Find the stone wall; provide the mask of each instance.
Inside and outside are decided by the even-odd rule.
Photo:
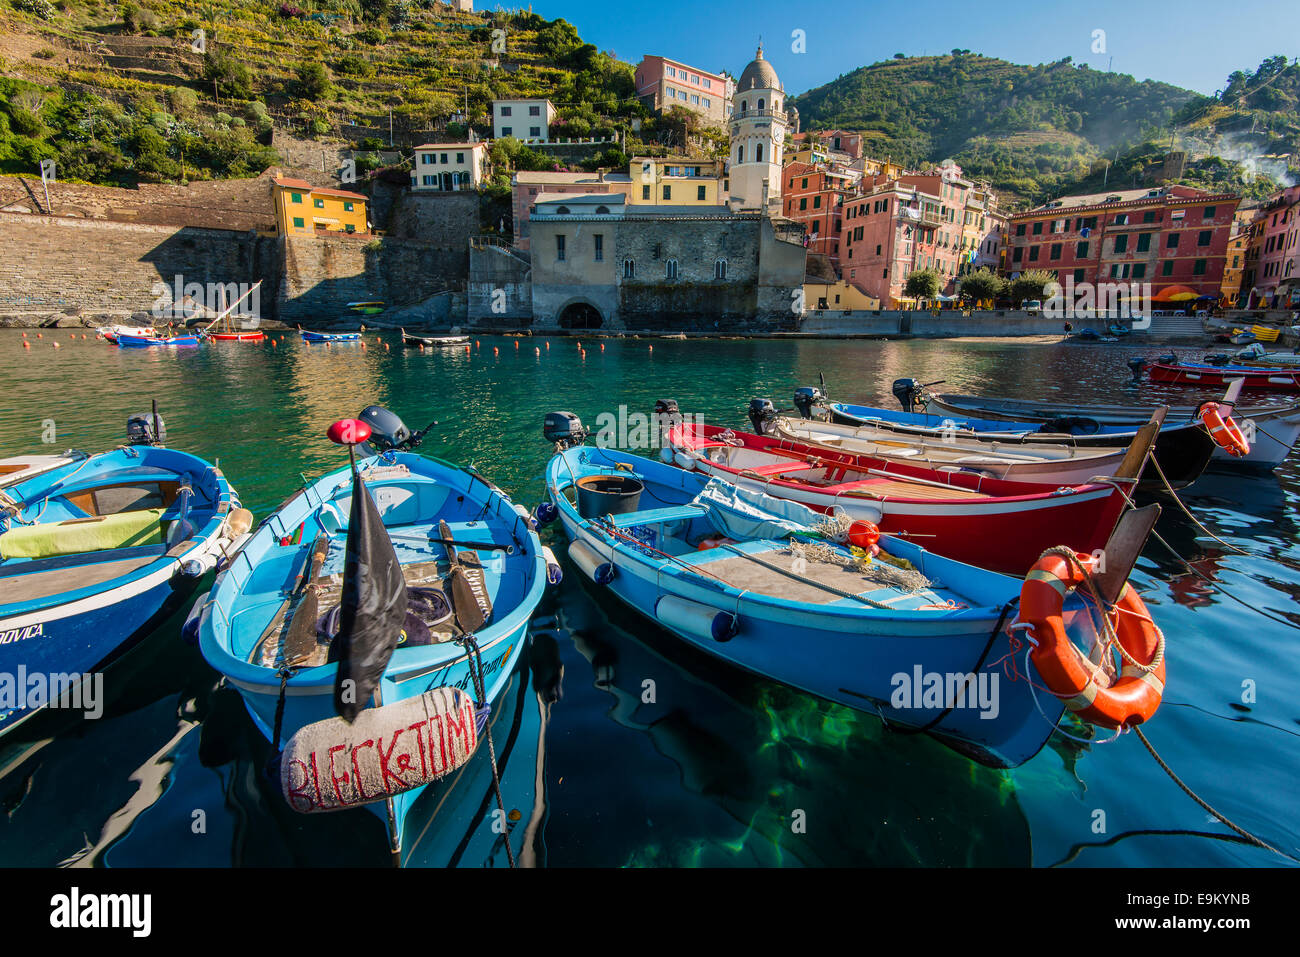
[[[391,198],[384,220],[375,219],[375,224],[385,221],[388,235],[403,239],[411,239],[450,249],[467,250],[469,240],[480,235],[479,196],[475,191],[421,192],[402,190]],[[467,265],[462,271],[462,279],[467,271]]]
[[[467,289],[467,317],[469,322],[488,328],[516,328],[533,323],[532,272],[527,256],[502,245],[470,246],[469,253],[469,279]]]
[[[145,185],[131,189],[56,182],[49,184],[49,203],[39,177],[0,176],[0,213],[50,214],[61,217],[182,227],[238,230],[271,230],[276,228],[269,171],[254,179],[196,182],[187,186]]]
[[[279,304],[277,318],[287,323],[308,322],[325,325],[337,321],[356,323],[356,316],[346,311],[347,302],[378,300],[398,309],[422,303],[439,293],[446,292],[454,280],[466,276],[466,247],[448,249],[435,244],[383,237],[377,249],[371,248],[373,240],[363,236],[319,236],[313,237],[284,237],[279,240],[284,268],[276,297]]]
[[[242,232],[35,215],[0,213],[0,227],[5,238],[4,266],[0,274],[0,316],[115,315],[147,314],[158,296],[157,283],[171,284],[179,273],[186,283],[251,283],[277,275],[276,241],[249,231]],[[270,296],[262,297],[262,313],[267,317]]]

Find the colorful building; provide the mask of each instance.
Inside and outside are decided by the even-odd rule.
[[[726,201],[726,175],[722,161],[677,156],[673,157],[635,157],[630,161],[628,175],[630,184],[629,203],[633,205],[678,206],[718,206]]]
[[[526,142],[549,142],[550,126],[557,114],[557,110],[548,98],[495,100],[492,109],[494,139],[510,137]]]
[[[1259,244],[1258,261],[1248,292],[1247,308],[1291,308],[1291,293],[1297,274],[1296,254],[1299,249],[1296,238],[1300,232],[1300,185],[1285,188],[1270,198],[1257,214]]]
[[[782,212],[785,217],[805,225],[808,241],[809,254],[828,256],[833,266],[838,264],[840,236],[843,220],[843,209],[846,199],[854,195],[856,177],[846,172],[821,164],[813,164],[798,161],[787,163],[782,171],[783,181],[781,191]]]
[[[675,106],[700,114],[710,125],[722,127],[731,113],[731,98],[735,86],[726,74],[713,73],[661,56],[645,56],[635,71],[636,95],[646,107],[658,115]]]
[[[1183,185],[1064,197],[1010,218],[1006,272],[1013,278],[1030,269],[1053,271],[1061,282],[1070,277],[1077,283],[1150,282],[1155,296],[1166,286],[1186,285],[1208,299],[1220,296],[1234,215],[1241,197],[1227,193],[1213,194]]]
[[[512,177],[512,203],[513,245],[525,251],[530,247],[530,210],[541,194],[549,194],[553,197],[617,192],[628,198],[632,190],[632,179],[627,173],[595,172],[584,172],[518,171]]]
[[[444,191],[478,189],[486,176],[488,168],[488,151],[485,142],[470,143],[429,143],[416,146],[411,174],[411,188],[416,191]]]
[[[286,177],[278,177],[273,180],[273,189],[278,231],[282,235],[313,236],[320,232],[368,233],[369,229],[367,217],[367,197],[358,193],[328,188],[315,187],[303,180]]]

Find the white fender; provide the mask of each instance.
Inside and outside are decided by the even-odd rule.
[[[546,565],[548,582],[553,585],[558,584],[562,581],[563,577],[562,569],[555,555],[549,546],[542,546],[542,552]]]
[[[696,464],[693,456],[685,452],[679,451],[674,455],[674,460],[678,467],[688,471],[693,470]]]
[[[339,810],[384,799],[430,783],[463,766],[470,759],[478,743],[474,703],[468,694],[457,688],[444,686],[429,690],[418,697],[362,711],[351,725],[339,716],[304,726],[288,742],[281,757],[280,788],[288,804],[300,814]]]
[[[660,622],[672,629],[688,634],[701,640],[724,641],[730,640],[736,634],[737,624],[736,617],[730,613],[673,595],[663,595],[656,603],[655,616]]]
[[[599,584],[608,584],[614,577],[614,568],[612,564],[606,561],[588,545],[581,541],[576,540],[570,544],[568,551],[569,556],[588,577]]]

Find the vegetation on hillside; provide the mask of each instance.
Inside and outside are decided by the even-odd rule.
[[[1172,128],[1176,148],[1190,152],[1182,181],[1198,186],[1266,191],[1276,186],[1256,175],[1280,171],[1242,164],[1244,159],[1265,153],[1296,153],[1300,146],[1300,118],[1296,112],[1300,69],[1280,57],[1269,58],[1254,74],[1236,72],[1218,97],[1208,97],[1170,85],[1074,65],[1068,57],[1054,63],[1026,67],[960,50],[946,56],[899,57],[862,68],[796,98],[803,127],[863,130],[868,153],[916,167],[952,157],[970,175],[985,180],[1014,200],[1037,202],[1062,193],[1092,188],[1154,185],[1162,172]],[[1253,140],[1228,144],[1226,135],[1254,129]]]

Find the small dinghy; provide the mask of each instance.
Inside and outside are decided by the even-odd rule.
[[[118,334],[115,341],[119,347],[129,348],[134,347],[185,347],[198,346],[201,338],[197,335],[157,336],[142,336]]]
[[[252,519],[218,468],[195,456],[162,446],[166,430],[156,411],[128,419],[128,445],[105,453],[11,458],[0,463],[0,675],[36,677],[69,690],[138,640],[148,635],[190,595],[204,574],[237,550],[247,534]],[[0,735],[11,730],[57,696],[54,692],[39,702],[22,695],[6,700],[0,681]]]
[[[306,343],[325,343],[359,341],[361,337],[361,332],[337,333],[325,333],[299,329],[301,337]]]
[[[951,432],[938,435],[910,435],[866,424],[854,425],[792,417],[778,413],[770,399],[753,399],[748,414],[758,435],[771,435],[824,448],[920,465],[937,470],[954,469],[1001,479],[1057,486],[1078,484],[1117,475],[1128,452],[1127,447],[1083,449],[1063,443],[1031,445],[1015,442],[985,442]]]
[[[401,332],[403,344],[406,348],[436,348],[463,345],[469,342],[468,335],[455,335],[424,337],[407,334],[403,328]]]
[[[904,409],[922,413],[921,419],[938,426],[952,422],[981,433],[1007,431],[1051,432],[1066,428],[1077,433],[1070,441],[1086,446],[1110,443],[1133,431],[1151,416],[1153,406],[1089,404],[931,393],[913,378],[896,380],[892,388]],[[1271,470],[1284,461],[1300,437],[1300,405],[1278,406],[1241,406],[1237,401],[1242,386],[1229,383],[1219,404],[1221,415],[1231,414],[1249,433],[1250,452],[1243,456],[1211,436],[1201,417],[1207,403],[1196,406],[1172,406],[1156,444],[1154,456],[1174,489],[1187,486],[1199,476],[1207,464],[1206,453],[1219,465]],[[1145,360],[1133,359],[1129,364],[1137,374],[1145,367]],[[1029,435],[1025,441],[1051,441],[1051,437]],[[1143,488],[1156,487],[1145,474]],[[837,422],[841,414],[841,407],[834,410]],[[908,416],[908,412],[886,414]]]
[[[329,428],[330,439],[352,448],[361,442],[362,457],[305,487],[262,523],[238,556],[194,607],[186,631],[197,635],[203,656],[237,688],[254,722],[279,755],[278,786],[291,809],[312,813],[365,805],[387,820],[393,857],[400,859],[404,818],[428,785],[466,764],[478,749],[492,707],[505,687],[527,639],[528,622],[548,579],[548,560],[525,510],[476,473],[412,453],[425,432],[412,433],[390,411],[374,406]]]
[[[1126,578],[1160,507],[1129,512],[1106,547],[1108,579],[1101,581],[1091,555],[1055,547],[1037,559],[1027,578],[1005,576],[932,554],[918,544],[885,535],[869,523],[822,516],[802,506],[629,454],[583,445],[586,432],[571,413],[550,413],[544,433],[558,447],[546,470],[548,499],[536,512],[540,521],[561,520],[572,560],[585,577],[687,643],[722,661],[839,704],[877,715],[893,730],[929,733],[959,752],[992,767],[1015,767],[1039,752],[1063,714],[1063,702],[1098,727],[1119,728],[1146,721],[1155,711],[1164,687],[1163,638]],[[1091,662],[1077,651],[1065,631],[1084,642],[1108,621],[1117,622],[1120,633],[1100,640]],[[1116,642],[1133,663],[1113,661]],[[1091,614],[1103,605],[1110,616]]]
[[[116,343],[119,336],[124,335],[140,338],[159,338],[163,335],[151,327],[141,327],[117,324],[96,328],[97,335],[111,342]]]
[[[1244,389],[1262,391],[1300,392],[1300,369],[1213,365],[1156,361],[1147,366],[1147,373],[1152,382],[1210,388],[1223,388],[1236,380],[1242,381]]]
[[[819,448],[807,444],[731,430],[723,427],[684,423],[671,428],[666,437],[676,464],[751,490],[794,501],[824,513],[845,512],[850,518],[871,521],[887,533],[914,538],[932,552],[989,569],[1022,576],[1045,549],[1062,543],[1089,554],[1106,544],[1125,506],[1148,450],[1136,444],[1115,478],[1073,486],[1048,487],[1038,484],[1000,480],[969,472],[940,470],[875,457]]]

